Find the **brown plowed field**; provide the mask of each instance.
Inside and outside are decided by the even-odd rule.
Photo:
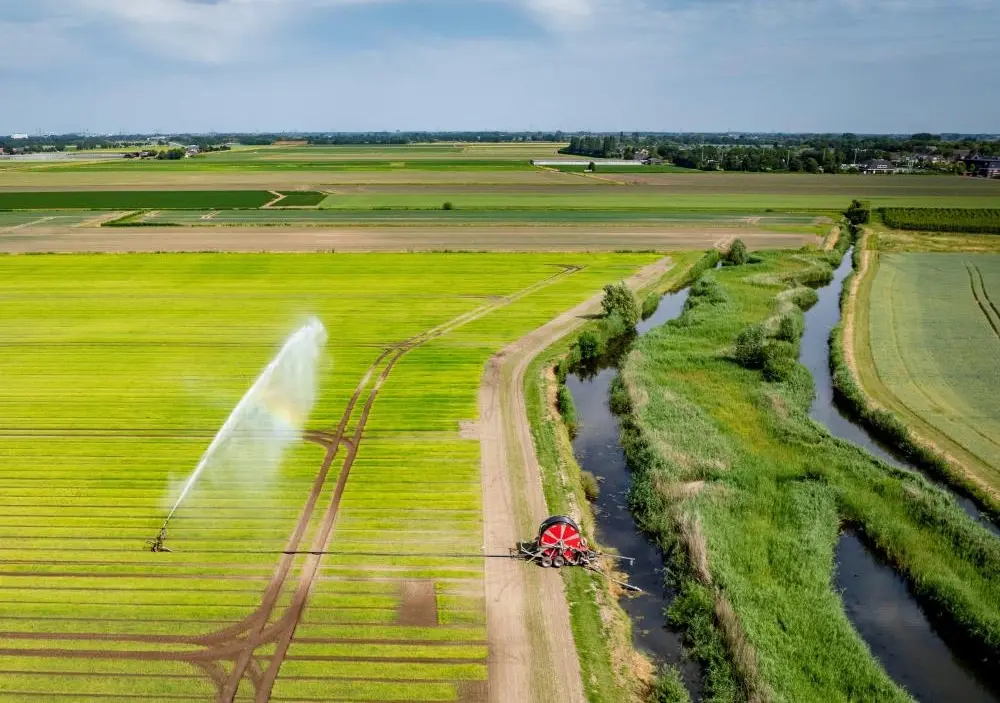
[[[411,227],[317,228],[263,227],[33,228],[0,237],[0,253],[24,253],[206,251],[251,252],[301,252],[338,251],[342,252],[467,250],[472,251],[587,251],[708,249],[718,240],[734,236],[733,228],[698,228],[623,226],[473,226],[437,228]],[[739,235],[751,249],[772,248],[795,248],[819,241],[814,235],[779,233],[741,228]]]

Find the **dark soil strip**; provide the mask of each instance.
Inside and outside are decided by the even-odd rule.
[[[411,626],[434,627],[438,626],[437,600],[434,582],[429,580],[411,580],[402,582],[401,593],[402,600],[397,612],[396,624]]]

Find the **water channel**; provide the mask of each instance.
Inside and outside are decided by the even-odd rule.
[[[684,681],[696,700],[700,699],[700,670],[696,663],[683,657],[681,636],[666,627],[664,612],[672,597],[664,589],[664,558],[659,548],[638,530],[627,504],[627,495],[631,479],[619,438],[619,423],[609,407],[610,387],[617,374],[614,360],[608,360],[603,368],[567,375],[566,384],[574,399],[581,428],[573,443],[574,454],[581,468],[592,473],[601,480],[599,497],[595,503],[598,542],[624,555],[635,559],[634,565],[624,567],[630,582],[646,593],[638,597],[624,597],[620,603],[633,622],[633,644],[658,662],[669,663],[678,668]],[[640,336],[680,315],[688,296],[688,289],[663,296],[655,313],[637,326]]]
[[[676,666],[695,701],[700,699],[701,677],[698,665],[684,657],[681,636],[666,627],[664,612],[674,595],[664,590],[663,553],[640,532],[626,504],[631,479],[619,438],[619,423],[609,407],[610,387],[617,374],[616,359],[609,359],[605,366],[567,375],[566,384],[574,399],[581,427],[572,445],[580,467],[601,480],[601,493],[595,504],[598,542],[636,560],[633,566],[627,567],[630,581],[646,593],[638,598],[623,597],[621,604],[633,622],[633,644],[656,660]],[[892,678],[921,701],[953,700],[1000,703],[1000,692],[995,681],[989,682],[983,672],[989,665],[988,661],[971,663],[967,654],[951,649],[896,571],[873,554],[858,535],[847,531],[838,544],[835,584],[842,595],[849,618]],[[836,271],[832,283],[818,290],[819,301],[807,314],[800,361],[813,373],[817,390],[810,415],[837,436],[857,444],[895,466],[910,468],[875,441],[865,430],[840,413],[834,402],[829,365],[828,334],[840,320],[839,297],[843,281],[852,269],[849,253]],[[640,336],[680,315],[688,294],[687,289],[663,296],[655,313],[636,327]],[[997,535],[1000,531],[981,514],[971,499],[952,493],[964,510]]]
[[[835,586],[841,593],[848,617],[890,676],[920,701],[960,701],[971,703],[1000,703],[1000,682],[996,673],[997,662],[989,662],[982,654],[966,651],[939,618],[929,617],[900,575],[868,548],[861,535],[847,530],[837,544]],[[809,412],[812,418],[827,427],[832,434],[860,446],[891,465],[917,471],[880,444],[863,428],[841,413],[835,404],[829,361],[829,335],[840,319],[839,299],[844,280],[853,269],[849,251],[837,269],[830,284],[817,290],[820,301],[807,312],[800,360],[814,376],[816,395]],[[935,481],[938,486],[951,494],[966,513],[997,536],[1000,530],[982,514],[972,500]]]

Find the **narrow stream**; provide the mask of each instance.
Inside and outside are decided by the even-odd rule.
[[[961,645],[949,646],[954,639],[946,627],[930,619],[899,573],[870,550],[858,534],[847,530],[837,544],[835,585],[842,595],[848,617],[890,676],[920,701],[961,701],[965,703],[1000,703],[1000,684],[995,673],[991,677],[983,672],[988,670],[997,671],[998,662],[988,662],[982,655],[966,651]],[[852,268],[850,251],[837,269],[832,283],[818,290],[819,302],[807,312],[800,361],[812,371],[817,392],[810,411],[811,417],[826,426],[832,434],[852,442],[892,465],[916,471],[880,444],[864,429],[842,414],[834,403],[828,344],[830,332],[840,319],[839,297],[843,282]],[[938,486],[952,494],[963,510],[994,534],[1000,535],[1000,530],[982,514],[972,500],[935,481]]]
[[[594,474],[600,481],[600,495],[595,504],[597,537],[601,544],[615,549],[623,556],[635,558],[634,566],[622,566],[629,574],[629,581],[646,592],[638,597],[623,597],[620,602],[633,624],[633,644],[658,662],[676,665],[695,700],[700,699],[700,671],[696,663],[683,657],[681,636],[666,627],[664,613],[672,597],[665,592],[663,567],[664,559],[660,549],[640,532],[627,506],[627,494],[631,479],[619,438],[619,423],[609,407],[610,386],[618,372],[612,359],[608,365],[586,374],[582,372],[568,375],[566,384],[574,399],[580,423],[580,430],[573,442],[574,453],[581,468]],[[637,326],[640,336],[680,315],[688,295],[686,289],[663,297],[655,313]]]
[[[863,427],[855,423],[841,412],[834,400],[833,384],[829,363],[829,337],[832,330],[840,321],[840,308],[839,299],[844,280],[852,271],[852,258],[849,250],[835,272],[833,281],[827,286],[817,289],[820,301],[805,314],[805,330],[802,340],[800,360],[812,373],[815,383],[816,394],[810,410],[810,416],[828,428],[831,434],[851,442],[865,449],[880,459],[896,467],[916,471],[920,470],[906,462],[877,440]],[[930,480],[941,489],[951,494],[963,510],[996,536],[1000,537],[1000,528],[981,512],[974,501],[968,496],[958,492],[936,478],[921,471]]]

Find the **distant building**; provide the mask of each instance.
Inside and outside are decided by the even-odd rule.
[[[10,138],[14,140],[25,140],[29,138],[29,135],[25,133],[20,133],[18,134],[14,134],[10,135]]]
[[[192,156],[196,155],[200,153],[199,147],[195,145],[185,147],[185,156]]]
[[[1000,157],[983,157],[976,156],[964,158],[967,174],[989,178],[993,178],[1000,177]]]
[[[858,166],[861,172],[867,174],[891,174],[895,172],[895,167],[890,161],[882,159],[874,159],[862,163]]]

